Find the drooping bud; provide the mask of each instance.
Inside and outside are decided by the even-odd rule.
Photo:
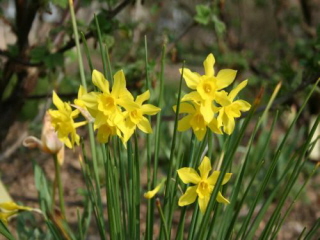
[[[46,113],[43,120],[43,125],[41,137],[41,140],[33,136],[29,136],[24,139],[23,144],[25,147],[30,148],[38,148],[42,151],[51,154],[58,154],[59,163],[62,164],[63,162],[64,145],[63,144],[59,139],[56,132],[51,123],[51,118],[48,112],[46,112]]]

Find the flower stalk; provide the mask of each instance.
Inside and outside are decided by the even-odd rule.
[[[57,186],[59,198],[59,204],[61,211],[63,217],[66,218],[66,213],[64,199],[63,188],[61,174],[61,167],[59,163],[58,157],[55,153],[53,156],[55,169],[55,176],[54,185]],[[54,204],[55,200],[54,198],[52,200]],[[55,198],[55,194],[53,194],[53,198],[54,196]],[[54,193],[56,190],[57,189],[54,189]]]

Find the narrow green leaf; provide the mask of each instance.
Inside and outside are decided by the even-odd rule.
[[[14,236],[11,233],[5,224],[0,220],[0,234],[7,238],[9,240],[15,240]]]

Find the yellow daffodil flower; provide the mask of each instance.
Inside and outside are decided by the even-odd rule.
[[[200,211],[204,214],[218,178],[220,174],[220,171],[213,171],[209,177],[209,173],[211,170],[211,163],[208,157],[205,156],[198,168],[200,174],[192,168],[187,167],[177,170],[179,176],[183,183],[187,184],[191,183],[196,185],[194,186],[188,187],[186,191],[179,199],[178,206],[185,206],[193,203],[198,197],[198,202],[200,209]],[[228,200],[222,196],[221,192],[219,190],[216,200],[220,203],[229,204]],[[222,182],[222,185],[226,184],[230,180],[232,173],[226,173]]]
[[[137,106],[127,106],[126,111],[125,110],[124,115],[126,119],[123,123],[125,124],[120,124],[119,126],[121,130],[124,134],[124,141],[127,142],[134,132],[137,126],[141,131],[142,131],[146,133],[152,133],[152,128],[149,121],[144,115],[154,115],[158,113],[161,109],[153,105],[149,104],[143,104],[143,102],[147,101],[150,97],[150,93],[148,89],[147,91],[137,97],[135,102]]]
[[[186,131],[191,128],[199,141],[202,141],[206,133],[207,129],[207,126],[213,132],[217,134],[222,134],[222,132],[218,126],[218,124],[217,119],[213,118],[209,123],[206,122],[200,110],[200,105],[195,102],[192,103],[188,102],[182,102],[180,105],[180,109],[179,113],[187,113],[188,115],[179,120],[178,125],[178,131]],[[212,106],[212,112],[218,112],[219,108]],[[174,106],[174,111],[176,111],[176,106]]]
[[[20,212],[25,211],[31,211],[34,209],[29,207],[17,205],[17,204],[11,201],[7,202],[0,203],[0,220],[7,225],[8,223],[9,218],[10,218],[15,215],[16,215]]]
[[[192,100],[200,103],[200,110],[206,122],[210,122],[213,118],[214,113],[212,110],[212,103],[215,99],[216,93],[220,90],[227,87],[234,81],[237,71],[230,69],[226,69],[220,70],[216,76],[215,75],[214,67],[215,61],[213,54],[209,54],[204,62],[203,62],[205,73],[203,76],[195,72],[191,72],[191,70],[186,68],[183,71],[183,76],[186,82],[187,86],[195,91],[185,95],[182,99],[182,101],[187,101]],[[180,69],[180,73],[182,73],[182,69]]]
[[[251,106],[249,103],[243,100],[238,100],[234,101],[234,99],[241,90],[246,86],[248,81],[246,80],[242,82],[236,87],[228,94],[227,92],[223,91],[219,92],[217,95],[216,101],[222,106],[219,111],[219,115],[217,119],[218,121],[218,125],[219,127],[223,126],[223,131],[228,134],[230,135],[233,131],[235,126],[235,122],[234,118],[238,118],[242,115],[240,111],[244,112],[249,110]]]
[[[114,82],[111,93],[109,87],[109,82],[105,78],[102,73],[96,70],[93,70],[92,77],[92,83],[102,92],[91,92],[87,94],[84,94],[81,98],[85,105],[88,109],[91,114],[96,120],[97,125],[103,125],[107,119],[111,120],[111,124],[115,125],[123,119],[120,107],[126,108],[131,107],[137,107],[133,100],[133,97],[126,87],[126,82],[124,72],[121,70],[117,72],[114,76]]]
[[[97,136],[99,142],[103,143],[107,143],[110,137],[114,135],[118,135],[124,143],[123,135],[119,129],[119,126],[124,124],[125,118],[122,109],[137,108],[139,107],[134,101],[133,97],[126,87],[126,82],[124,72],[121,70],[117,72],[114,76],[114,83],[110,92],[109,81],[104,77],[102,73],[96,70],[93,70],[92,77],[92,83],[102,92],[91,92],[82,94],[80,104],[83,102],[88,111],[94,119],[94,128],[98,131]]]
[[[88,122],[84,121],[80,122],[74,122],[74,118],[78,117],[79,111],[80,110],[72,110],[72,109],[69,103],[63,102],[53,90],[53,102],[55,106],[56,106],[58,110],[49,110],[49,113],[51,117],[52,125],[57,133],[59,138],[67,147],[72,148],[73,148],[75,144],[79,144],[80,137],[79,136],[76,132],[76,128],[84,125]]]

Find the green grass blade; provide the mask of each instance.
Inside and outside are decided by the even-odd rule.
[[[139,156],[138,139],[137,134],[135,131],[134,138],[134,147],[135,145],[134,154],[134,159],[133,157],[134,163],[134,167],[133,171],[134,171],[133,179],[134,199],[136,216],[135,221],[136,234],[135,238],[138,239],[140,238],[140,200],[141,196],[140,191],[141,187],[140,182],[140,167]]]
[[[11,233],[5,224],[0,220],[0,234],[7,238],[9,240],[15,240],[14,236]]]
[[[176,174],[176,172],[173,173],[174,167],[176,164],[180,165],[180,163],[175,163],[174,158],[176,148],[177,132],[179,114],[180,108],[181,93],[183,78],[183,76],[184,62],[182,68],[182,73],[180,78],[178,94],[177,100],[175,117],[171,147],[169,159],[169,167],[167,175],[166,187],[164,205],[164,213],[167,221],[167,225],[169,229],[171,229],[171,225],[173,212],[173,208],[175,205],[173,201],[175,197],[176,190],[173,186],[172,183],[171,178],[175,178]],[[171,234],[169,231],[169,239]]]
[[[94,15],[95,23],[97,30],[97,34],[98,40],[101,56],[102,61],[103,65],[103,72],[105,77],[107,78],[108,76],[107,66],[107,62],[105,53],[103,45],[102,38],[101,34],[100,27],[98,19],[96,15]],[[109,80],[112,86],[112,80],[113,82],[112,76]]]
[[[103,214],[100,190],[100,184],[98,168],[97,163],[96,147],[94,137],[94,132],[93,125],[94,124],[90,123],[88,125],[90,144],[91,151],[92,155],[92,159],[94,172],[94,179],[96,187],[95,190],[96,196],[97,206],[95,206],[96,210],[97,210],[96,215],[100,220],[97,219],[99,223],[100,227],[104,229],[104,221],[101,221]],[[78,32],[75,15],[74,11],[73,2],[69,0],[71,18],[73,27],[73,31],[75,36],[76,47],[78,56],[78,61],[81,79],[81,82],[85,89],[87,89],[87,85],[86,84],[83,64],[81,52],[79,39]],[[102,234],[102,229],[100,229],[100,233]],[[105,234],[104,237],[105,239]]]
[[[317,166],[316,166],[305,181],[303,185],[301,187],[296,195],[288,208],[285,212],[284,216],[283,217],[277,225],[277,228],[276,228],[274,233],[272,237],[273,238],[275,238],[278,233],[280,229],[283,224],[284,221],[288,215],[291,211],[297,199],[298,198],[309,181],[314,174],[317,168]]]
[[[306,240],[310,240],[314,239],[313,236],[318,233],[318,231],[320,228],[320,219],[319,217],[313,226],[310,230],[306,235],[304,239]],[[314,236],[317,237],[319,236]]]
[[[93,178],[92,174],[93,170],[91,170],[93,165],[92,161],[88,161],[86,153],[83,142],[81,146],[83,157],[83,162],[81,162],[81,167],[85,182],[88,193],[89,198],[93,208],[93,212],[96,220],[97,226],[100,236],[101,239],[106,239],[105,227],[103,215],[101,209],[102,209],[99,203],[96,189],[93,182]],[[101,202],[101,197],[100,200]]]
[[[252,134],[247,147],[247,151],[245,159],[241,167],[241,169],[235,183],[235,187],[231,197],[230,205],[227,206],[226,216],[230,217],[232,212],[236,205],[236,201],[244,180],[245,173],[247,166],[249,163],[249,156],[251,149],[253,145],[253,141],[260,126],[261,120],[258,121]],[[237,204],[238,206],[235,210],[231,221],[225,220],[230,223],[225,233],[226,234],[225,239],[229,239],[230,237],[235,223],[241,208],[254,180],[256,176],[260,170],[264,162],[259,160],[256,170],[255,170],[250,182],[246,189],[245,193],[239,203]],[[273,132],[276,122],[278,118],[278,111],[268,132],[267,138],[266,138],[264,146],[259,158],[257,159],[262,159],[270,141],[272,132]]]
[[[225,174],[226,174],[227,170],[230,166],[232,160],[238,146],[242,138],[251,118],[252,118],[255,109],[255,105],[249,113],[241,127],[241,128],[236,137],[234,133],[234,135],[235,141],[231,144],[230,148],[230,152],[229,153],[225,155],[224,160],[220,174],[214,189],[211,195],[206,212],[202,220],[198,231],[197,232],[197,239],[205,239],[206,234],[208,229],[205,227],[209,225],[210,216],[213,209],[217,194],[220,189],[221,184]]]
[[[83,32],[80,32],[80,34],[83,44],[85,52],[89,66],[90,70],[91,73],[94,69],[90,54],[90,53],[87,43],[86,39]]]
[[[290,177],[286,184],[286,188],[285,189],[281,195],[281,198],[268,223],[266,226],[264,231],[262,235],[265,239],[270,235],[271,230],[275,224],[276,220],[279,216],[282,208],[287,198],[287,197],[291,190],[298,177],[299,173],[300,173],[305,161],[303,161],[305,154],[309,148],[310,144],[310,143],[315,132],[318,124],[320,120],[320,116],[319,116],[312,129],[308,137],[300,154],[300,156]],[[275,231],[275,233],[273,234],[275,234],[279,231]]]
[[[154,205],[152,205],[153,200],[148,199],[147,202],[147,212],[146,227],[146,231],[145,240],[152,240],[153,229],[154,221]],[[147,183],[148,181],[147,187],[148,191],[152,189],[152,180],[151,171],[152,173],[151,164],[152,159],[151,156],[151,138],[149,134],[148,133],[146,137],[147,147]],[[146,35],[144,39],[145,47],[145,64],[146,84],[146,90],[150,90],[149,83],[149,78],[148,51],[147,40]],[[151,118],[148,114],[147,118],[149,122],[151,122]]]
[[[69,1],[69,6],[72,23],[74,36],[75,41],[76,45],[77,54],[78,58],[79,71],[80,71],[81,82],[85,89],[87,89],[87,88],[84,71],[82,56],[80,46],[78,30],[76,20],[73,3],[73,1]]]
[[[153,172],[153,176],[152,181],[151,188],[152,190],[155,186],[157,181],[158,165],[159,158],[160,144],[161,135],[162,117],[162,112],[160,111],[157,115],[156,121],[155,140],[154,155]],[[158,107],[162,109],[164,104],[163,103],[164,80],[164,76],[165,58],[166,49],[165,44],[162,49],[161,56],[161,60],[160,81],[160,87],[158,101]],[[151,209],[154,209],[155,203],[155,199],[151,199]],[[159,232],[161,236],[161,234],[163,230]]]

